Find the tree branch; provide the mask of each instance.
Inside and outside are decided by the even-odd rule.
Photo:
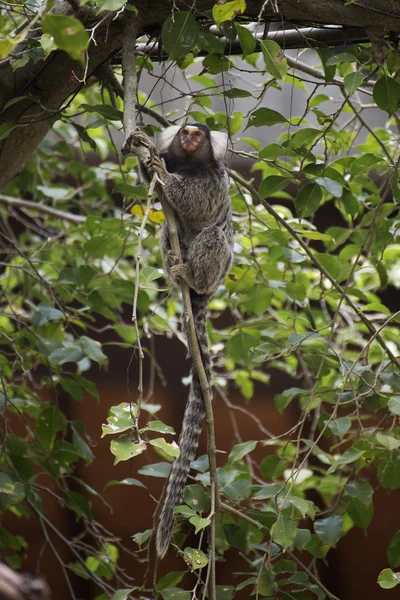
[[[62,211],[37,202],[25,200],[3,195],[0,195],[0,203],[18,208],[25,208],[43,213],[48,214],[63,220],[78,224],[86,222],[86,216],[78,215],[71,213]]]
[[[136,126],[137,83],[136,57],[135,53],[136,39],[138,31],[136,19],[133,12],[127,11],[123,34],[123,53],[122,66],[124,94],[124,104],[123,123],[125,138],[127,138],[134,130]]]

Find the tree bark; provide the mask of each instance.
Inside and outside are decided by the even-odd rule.
[[[15,127],[7,138],[0,142],[0,191],[4,189],[21,168],[50,129],[52,121],[68,100],[76,94],[83,84],[84,73],[82,65],[72,59],[63,52],[59,51],[51,54],[45,61],[29,62],[26,66],[13,71],[9,62],[0,63],[0,108],[5,106],[11,99],[23,96],[30,96],[8,107],[0,116],[0,123]],[[247,0],[246,16],[256,20],[260,18],[280,22],[287,20],[300,25],[318,24],[347,26],[354,28],[355,24],[370,35],[382,37],[392,32],[400,32],[400,8],[398,0],[356,0],[347,6],[343,0],[269,0],[263,9],[263,0]],[[89,61],[86,80],[122,48],[123,18],[105,20],[95,32],[96,43],[91,43],[88,52]],[[144,0],[134,2],[137,9],[138,35],[159,32],[165,18],[171,14],[171,3],[167,0],[150,3]],[[195,14],[200,16],[213,7],[215,0],[197,0]],[[61,14],[72,14],[71,5],[65,0],[58,0],[52,11]],[[76,15],[85,22],[93,18],[93,13],[83,6]],[[176,7],[182,10],[188,10],[187,3],[177,0]]]

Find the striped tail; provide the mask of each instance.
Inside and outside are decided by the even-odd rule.
[[[156,540],[157,553],[160,558],[164,557],[168,549],[171,540],[174,514],[174,508],[182,503],[185,486],[191,463],[195,456],[205,414],[204,402],[199,379],[194,364],[191,369],[192,375],[192,381],[186,406],[179,440],[180,456],[173,463],[167,486],[166,497],[160,515],[157,529]],[[190,289],[194,323],[206,375],[209,382],[211,378],[211,359],[208,344],[206,325],[208,295],[200,295]]]

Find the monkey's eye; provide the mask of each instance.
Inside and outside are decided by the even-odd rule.
[[[202,135],[200,131],[197,131],[196,134],[196,136],[201,136]]]
[[[188,133],[188,131],[189,130],[186,129],[182,130],[182,134],[185,135],[189,134]]]

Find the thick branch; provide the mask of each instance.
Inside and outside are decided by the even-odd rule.
[[[136,126],[137,83],[137,77],[135,49],[137,33],[137,23],[132,12],[128,12],[124,28],[123,37],[123,60],[122,64],[124,95],[124,110],[123,125],[126,138],[133,132]]]
[[[0,115],[0,124],[9,123],[16,126],[5,140],[0,140],[0,192],[10,182],[50,129],[52,118],[57,115],[64,103],[81,89],[86,71],[86,80],[102,65],[121,50],[123,27],[126,14],[123,18],[107,20],[99,24],[87,53],[88,65],[82,65],[62,51],[53,52],[45,61],[29,62],[24,66],[14,71],[9,61],[3,61],[0,65],[0,80],[2,84],[1,107],[13,98],[24,97],[21,101],[13,104]],[[355,22],[360,30],[361,40],[366,32],[382,37],[392,32],[400,32],[400,13],[398,0],[363,0],[349,4],[341,0],[277,0],[273,2],[264,2],[260,0],[247,0],[246,13],[240,17],[257,22],[261,10],[261,19],[280,22],[289,21],[301,24],[341,25],[352,29],[354,35],[359,36],[354,30]],[[170,0],[161,0],[151,3],[146,0],[136,0],[135,5],[138,13],[133,15],[137,26],[137,36],[158,31],[164,21],[171,13]],[[194,15],[202,18],[214,6],[214,0],[196,0]],[[57,0],[52,11],[56,14],[72,14],[72,9],[67,0]],[[281,36],[283,46],[287,48],[291,38],[297,35],[292,31],[279,34],[270,33],[277,42]],[[188,10],[188,4],[182,0],[176,0],[175,9]],[[94,17],[85,14],[85,6],[75,16],[83,20]],[[307,33],[305,43],[312,43],[316,33]],[[337,32],[331,29],[324,36],[336,36]],[[26,51],[24,46],[17,51]]]

